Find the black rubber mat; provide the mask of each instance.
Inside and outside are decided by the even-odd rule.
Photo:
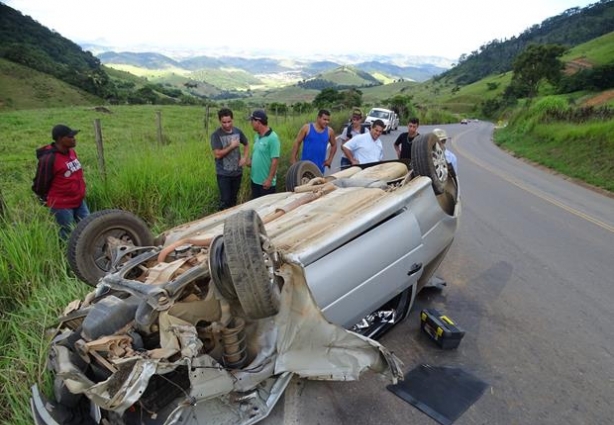
[[[396,385],[386,387],[392,392],[443,425],[450,425],[457,419],[474,403],[481,397],[488,385],[471,374],[459,368],[430,366],[421,364],[406,374],[404,380]]]

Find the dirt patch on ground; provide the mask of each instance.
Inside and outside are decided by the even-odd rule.
[[[614,98],[614,89],[610,89],[599,94],[584,101],[582,106],[600,106],[605,104]]]
[[[593,67],[592,63],[584,58],[577,58],[565,63],[565,68],[563,72],[566,75],[572,75],[584,69],[589,69]]]

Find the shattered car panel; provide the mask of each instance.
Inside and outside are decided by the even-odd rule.
[[[32,409],[36,424],[100,423],[102,418],[109,423],[191,424],[206,418],[209,424],[253,424],[267,417],[293,376],[324,380],[356,380],[367,369],[388,375],[393,383],[402,378],[402,363],[358,324],[380,319],[392,326],[406,315],[418,290],[434,271],[453,240],[460,208],[456,179],[445,182],[447,191],[437,196],[431,188],[433,177],[415,175],[404,163],[392,162],[344,171],[297,186],[294,191],[270,195],[172,229],[157,237],[158,245],[147,247],[124,246],[110,255],[114,265],[82,302],[69,303],[50,347],[49,366],[54,374],[54,399],[50,401],[33,386]]]

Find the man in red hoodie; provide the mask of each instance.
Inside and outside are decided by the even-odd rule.
[[[85,201],[86,188],[82,168],[74,148],[76,144],[75,136],[80,130],[73,130],[65,125],[59,124],[52,128],[52,138],[55,142],[37,149],[36,153],[38,160],[37,171],[33,182],[32,189],[38,196],[42,203],[49,207],[57,222],[60,226],[60,237],[66,240],[74,224],[89,215],[89,210]]]

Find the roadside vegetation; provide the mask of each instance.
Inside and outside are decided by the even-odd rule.
[[[39,205],[30,189],[36,163],[35,148],[50,142],[50,131],[54,124],[62,122],[81,130],[77,137],[77,151],[83,165],[88,187],[87,201],[93,211],[109,208],[119,208],[133,212],[147,221],[155,233],[172,226],[199,218],[216,210],[218,193],[215,178],[214,162],[205,125],[205,109],[200,107],[182,107],[125,106],[110,108],[111,113],[102,113],[89,108],[44,109],[3,113],[0,122],[0,149],[3,158],[0,190],[5,206],[0,222],[0,309],[2,317],[0,332],[1,355],[0,360],[0,423],[15,424],[31,423],[28,401],[30,385],[38,382],[49,395],[50,383],[44,368],[47,350],[44,332],[60,314],[59,309],[72,300],[85,294],[90,288],[75,279],[69,271],[65,257],[65,246],[58,241],[56,225],[46,208]],[[300,115],[271,116],[270,124],[279,134],[282,141],[282,157],[277,186],[283,188],[292,143],[301,125],[315,117],[315,111],[311,110]],[[95,119],[100,119],[104,144],[105,173],[100,169],[93,124]],[[251,140],[253,133],[247,120],[248,110],[235,110],[235,122]],[[246,201],[249,195],[249,179],[246,171],[239,200]],[[209,134],[218,126],[216,109],[212,109],[208,124]],[[346,112],[333,115],[334,125],[340,128],[350,114]],[[156,111],[160,111],[162,126],[162,144],[158,139]]]
[[[576,108],[570,107],[567,98],[554,96],[542,98],[515,111],[506,127],[495,132],[495,142],[518,157],[526,158],[569,176],[609,191],[614,192],[614,129],[614,109],[603,106],[598,108],[590,107]]]

